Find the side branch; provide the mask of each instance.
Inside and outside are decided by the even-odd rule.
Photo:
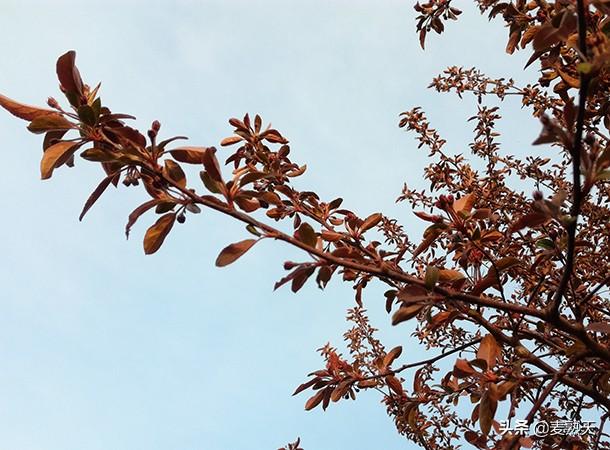
[[[385,265],[366,265],[350,259],[338,257],[311,246],[271,226],[257,220],[245,213],[239,211],[220,201],[214,201],[203,197],[190,190],[179,185],[167,177],[162,177],[166,182],[196,203],[200,204],[232,217],[242,222],[255,227],[268,233],[270,237],[283,241],[301,249],[329,263],[379,277],[426,288],[425,280],[392,269]],[[462,301],[469,304],[493,308],[501,311],[527,315],[541,319],[546,319],[545,313],[535,308],[512,303],[499,301],[489,297],[472,295],[451,289],[440,287],[434,287],[436,292],[450,299]],[[145,168],[157,175],[164,176],[150,168]]]

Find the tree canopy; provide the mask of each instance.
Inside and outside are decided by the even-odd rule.
[[[451,153],[420,107],[401,113],[399,126],[414,134],[419,146],[428,149],[430,163],[423,171],[430,188],[417,192],[406,183],[399,197],[427,227],[422,237],[409,236],[403,225],[381,212],[361,216],[339,198],[323,199],[313,190],[297,190],[292,181],[306,172],[306,166],[293,156],[288,138],[257,115],[228,120],[233,132],[219,143],[220,147],[182,145],[182,136],[162,137],[161,124],[155,120],[145,133],[125,124],[133,116],[114,112],[99,98],[99,89],[83,82],[72,50],[57,59],[57,76],[69,107],[50,97],[47,107],[28,106],[0,95],[0,106],[29,123],[29,132],[44,135],[41,179],[50,179],[60,166],[75,166],[75,155],[101,166],[105,174],[82,208],[81,220],[110,186],[143,187],[150,197],[128,216],[125,234],[141,218],[156,215],[142,240],[145,254],[155,254],[175,227],[205,209],[213,209],[245,225],[244,237],[222,249],[215,262],[218,267],[228,266],[265,239],[280,241],[303,251],[303,260],[284,262],[285,275],[274,288],[289,287],[295,294],[309,281],[323,289],[335,278],[353,286],[356,304],[347,313],[346,354],[328,344],[319,350],[325,363],[296,388],[295,394],[306,393],[305,409],[325,408],[370,390],[378,392],[399,433],[425,449],[455,449],[466,441],[476,448],[602,449],[610,447],[604,428],[610,411],[610,304],[607,287],[610,282],[610,233],[608,201],[610,193],[610,70],[610,4],[605,0],[507,2],[480,0],[474,2],[482,13],[508,26],[507,52],[530,51],[528,66],[537,66],[541,74],[538,83],[522,86],[509,79],[488,77],[477,70],[451,66],[431,82],[434,91],[476,96],[479,105],[472,118],[474,137],[467,152]],[[413,362],[400,346],[389,349],[378,339],[364,309],[363,293],[373,280],[388,286],[383,300],[393,326],[416,322],[415,339],[435,353],[428,359]],[[485,105],[488,98],[518,100],[542,126],[530,155],[524,158],[501,150],[495,125],[500,118],[500,107]],[[461,15],[450,0],[434,0],[414,6],[419,15],[416,26],[422,48],[431,32],[442,33],[447,22]],[[187,180],[185,165],[199,168],[199,180]],[[519,421],[527,430],[506,429],[510,422]],[[528,428],[534,423],[556,428]],[[287,449],[301,448],[299,439]],[[531,186],[534,192],[523,192],[523,185]]]

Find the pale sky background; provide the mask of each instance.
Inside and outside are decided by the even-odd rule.
[[[145,258],[141,245],[142,234],[155,216],[143,217],[127,242],[123,233],[126,216],[146,196],[138,189],[110,190],[80,224],[77,219],[81,206],[102,175],[98,167],[80,159],[75,170],[59,169],[51,181],[39,181],[40,137],[25,132],[25,123],[2,112],[0,118],[2,149],[0,251],[0,448],[20,450],[187,450],[276,449],[300,435],[306,450],[410,449],[414,447],[398,436],[377,395],[364,393],[357,401],[334,404],[326,411],[304,412],[305,395],[290,397],[295,387],[323,364],[314,350],[329,341],[342,346],[345,309],[353,305],[353,290],[335,279],[324,293],[311,283],[296,296],[287,289],[272,293],[273,282],[283,276],[282,261],[304,257],[276,243],[264,243],[229,268],[218,269],[212,264],[220,248],[248,236],[242,226],[210,212],[188,219],[184,226],[177,226],[159,253]],[[404,181],[424,187],[421,175],[426,155],[397,125],[399,113],[421,104],[456,153],[466,151],[473,124],[465,121],[476,109],[475,101],[425,90],[432,77],[449,65],[476,66],[489,75],[534,79],[535,70],[521,71],[528,55],[505,56],[506,29],[480,16],[471,2],[456,2],[465,12],[457,23],[449,23],[444,36],[430,35],[425,53],[420,50],[414,28],[413,3],[407,0],[207,1],[0,1],[1,92],[20,101],[43,105],[48,95],[59,96],[54,69],[56,57],[73,48],[84,79],[92,85],[102,80],[102,101],[116,111],[134,114],[143,130],[156,118],[163,122],[162,135],[186,134],[194,145],[214,145],[231,131],[227,118],[259,113],[290,139],[294,158],[310,167],[298,186],[318,191],[323,198],[345,197],[344,205],[364,215],[379,211],[398,217],[417,239],[422,229],[405,205],[394,205]],[[371,287],[364,300],[388,347],[401,344],[406,348],[402,362],[426,356],[409,336],[409,327],[391,329],[380,287]],[[516,103],[506,103],[500,129],[506,152],[527,153],[539,127]]]

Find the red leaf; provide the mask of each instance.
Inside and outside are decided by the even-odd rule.
[[[220,144],[222,146],[229,146],[239,142],[243,140],[243,138],[239,136],[232,136],[223,139]]]
[[[460,272],[461,271],[455,270],[447,269],[443,269],[438,271],[438,281],[441,282],[452,282],[466,278],[465,277],[465,275]]]
[[[479,423],[481,431],[484,435],[488,435],[491,429],[492,424],[495,414],[497,406],[497,400],[492,399],[489,391],[485,391],[483,395],[479,404]]]
[[[258,240],[252,239],[248,239],[230,245],[223,249],[218,256],[215,263],[217,267],[223,267],[232,263],[235,261],[248,251]]]
[[[533,212],[525,215],[516,220],[511,226],[510,231],[515,232],[527,227],[533,228],[543,224],[549,219],[546,215],[538,212]]]
[[[475,369],[471,365],[469,362],[463,359],[457,359],[453,369],[453,373],[456,377],[460,378],[464,378],[473,375],[477,373]]]
[[[383,362],[383,366],[387,368],[388,367],[401,355],[402,351],[402,346],[398,346],[394,348],[391,351],[385,355]]]
[[[82,221],[85,215],[103,193],[106,189],[111,183],[115,175],[116,174],[111,174],[102,180],[87,200],[79,217],[79,221]]]
[[[217,182],[222,182],[222,178],[221,173],[220,166],[217,159],[215,155],[216,150],[213,146],[208,148],[206,148],[203,154],[203,162],[206,172],[210,175],[211,179]]]
[[[7,110],[8,112],[17,117],[28,121],[32,121],[38,118],[51,115],[58,115],[60,114],[52,110],[40,108],[37,107],[19,103],[5,96],[0,94],[0,106]]]
[[[75,51],[69,51],[57,59],[56,70],[58,78],[63,88],[68,92],[75,93],[79,96],[82,95],[83,89],[83,83],[78,70],[75,65],[75,61],[76,55]]]
[[[144,238],[144,250],[146,255],[155,253],[161,246],[172,228],[176,218],[176,213],[169,213],[159,218],[147,231]]]
[[[453,203],[453,207],[456,212],[463,212],[470,213],[476,199],[473,193],[464,196],[457,200]]]
[[[203,157],[207,147],[181,147],[168,151],[176,161],[182,162],[190,164],[201,164],[203,161]]]
[[[485,360],[487,363],[487,368],[492,369],[495,365],[501,353],[501,350],[497,343],[495,339],[491,334],[487,334],[481,341],[477,353],[477,358]]]
[[[317,237],[315,232],[309,223],[303,222],[300,226],[298,230],[296,231],[295,236],[298,240],[311,247],[315,247],[317,243]]]
[[[441,229],[429,227],[424,234],[424,239],[416,249],[413,253],[413,258],[417,257],[420,254],[430,247],[434,242],[442,233]]]
[[[396,325],[401,322],[409,320],[414,317],[420,312],[424,305],[412,304],[412,305],[400,307],[394,314],[392,317],[392,325]]]
[[[320,390],[306,402],[305,406],[305,410],[309,411],[310,410],[316,407],[323,399],[325,394],[325,390]]]
[[[399,396],[403,394],[403,390],[402,385],[398,379],[395,376],[391,375],[384,378],[389,388],[393,391]]]
[[[175,162],[171,160],[165,160],[164,165],[163,172],[166,178],[168,178],[181,187],[185,188],[187,183],[186,176],[182,168]]]
[[[132,227],[141,215],[159,203],[161,201],[158,199],[154,199],[146,202],[136,208],[128,217],[128,221],[126,225],[125,232],[127,238],[129,238],[129,234]]]
[[[440,218],[439,216],[429,214],[425,212],[421,211],[414,211],[415,215],[423,220],[434,223],[438,221]]]
[[[328,242],[336,242],[344,238],[345,237],[343,234],[332,231],[326,230],[322,231],[320,235],[322,239]]]
[[[49,114],[47,115],[42,115],[34,119],[27,127],[29,131],[35,134],[40,134],[52,131],[56,131],[69,130],[75,128],[75,125],[66,119],[62,115],[56,114]]]
[[[79,143],[64,141],[60,141],[47,149],[43,154],[40,166],[41,174],[41,179],[47,179],[51,177],[54,169],[68,160],[76,151],[80,145]]]
[[[366,218],[360,227],[360,232],[363,233],[377,225],[381,220],[383,216],[379,213],[375,213]]]
[[[310,276],[315,272],[315,268],[310,266],[302,268],[296,270],[293,278],[292,279],[291,290],[295,293],[299,291],[303,286]]]
[[[296,395],[312,386],[320,380],[320,379],[316,377],[298,386],[292,395]]]

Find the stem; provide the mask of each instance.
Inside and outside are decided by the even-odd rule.
[[[406,364],[394,370],[392,370],[382,374],[379,374],[364,378],[363,380],[375,379],[384,377],[388,375],[393,375],[401,372],[408,369],[424,365],[432,364],[448,356],[464,350],[469,347],[478,343],[482,340],[482,338],[478,338],[471,341],[453,349],[450,351],[444,352],[434,357],[414,363]]]
[[[150,167],[142,165],[143,169],[163,178],[167,184],[177,189],[185,196],[189,198],[194,202],[232,217],[242,222],[253,226],[265,232],[271,237],[301,249],[327,263],[369,274],[381,279],[389,279],[410,285],[426,287],[425,281],[419,278],[391,268],[384,262],[370,261],[376,264],[369,264],[358,262],[354,260],[335,256],[330,253],[310,246],[289,235],[242,212],[212,196],[200,196],[193,191],[179,185],[169,178]],[[558,329],[567,333],[579,339],[589,348],[590,352],[610,363],[610,349],[591,338],[587,333],[583,325],[579,323],[574,323],[562,317],[552,317],[547,312],[534,307],[499,300],[486,296],[479,296],[462,292],[458,290],[437,286],[434,291],[449,300],[459,301],[469,305],[488,307],[498,311],[521,314],[547,321]],[[498,331],[493,328],[492,333]]]
[[[562,299],[568,286],[571,275],[573,270],[577,224],[582,202],[582,192],[580,179],[581,175],[580,169],[582,146],[582,137],[583,133],[587,98],[590,79],[589,75],[581,72],[579,94],[579,102],[574,140],[571,151],[573,171],[573,199],[570,212],[571,220],[567,228],[568,234],[568,240],[566,262],[561,280],[551,305],[550,314],[553,317],[558,317],[560,310]],[[585,0],[577,0],[578,25],[579,47],[582,58],[586,58],[587,53],[586,36],[587,31],[586,26],[586,13]]]

